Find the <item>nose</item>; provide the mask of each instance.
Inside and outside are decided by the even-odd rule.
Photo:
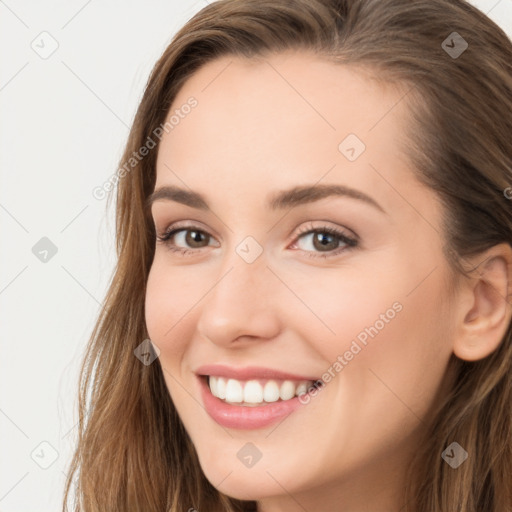
[[[281,316],[278,311],[276,289],[280,283],[268,268],[263,257],[251,263],[247,263],[236,254],[226,262],[209,292],[203,299],[197,327],[199,333],[217,345],[225,347],[232,346],[236,342],[237,348],[242,341],[252,341],[273,339],[279,333]]]

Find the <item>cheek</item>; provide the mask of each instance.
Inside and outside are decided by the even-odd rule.
[[[328,363],[323,378],[348,389],[357,397],[364,393],[368,406],[371,402],[379,410],[383,403],[396,409],[404,406],[393,393],[397,394],[419,415],[426,412],[440,385],[452,352],[450,310],[446,301],[446,270],[440,263],[434,273],[428,275],[435,263],[423,266],[419,260],[410,257],[406,262],[395,257],[394,263],[382,261],[381,272],[370,272],[368,267],[360,271],[345,272],[343,279],[322,278],[315,281],[315,287],[311,287],[313,280],[304,281],[302,288],[295,288],[305,303],[318,314],[324,325],[313,319],[317,329],[326,334],[315,337],[310,326],[308,340],[315,340],[316,349]]]
[[[146,325],[150,339],[161,349],[161,359],[166,362],[179,355],[185,350],[187,337],[184,332],[194,312],[194,306],[205,292],[207,287],[202,291],[199,283],[195,281],[191,283],[186,277],[185,273],[179,268],[173,268],[162,264],[159,257],[155,255],[155,260],[149,274],[146,288],[145,311]]]
[[[184,364],[197,321],[197,312],[200,299],[208,289],[204,279],[198,279],[191,275],[182,267],[173,267],[168,264],[162,264],[160,258],[156,257],[149,274],[146,288],[145,309],[146,325],[149,337],[160,350],[159,359],[167,389],[173,401],[188,429],[193,427],[195,421],[190,422],[193,415],[202,411],[193,411],[198,404],[195,400],[191,400],[190,390],[190,378],[188,365]]]
[[[324,359],[333,363],[340,354],[353,350],[347,355],[350,359],[355,352],[359,354],[358,359],[364,359],[364,354],[372,339],[386,337],[391,324],[399,322],[403,309],[401,302],[403,296],[387,272],[370,272],[367,267],[353,267],[349,269],[338,268],[320,269],[305,278],[294,276],[292,270],[283,276],[283,280],[287,282],[301,300],[299,304],[292,296],[289,300],[294,309],[294,317],[286,316],[287,327],[296,328],[301,337],[314,344],[317,351],[322,354]]]
[[[373,298],[368,297],[364,308],[373,313],[365,316],[365,323],[359,326],[359,332],[352,337],[361,347],[361,351],[357,356],[366,387],[372,390],[369,395],[377,408],[379,401],[398,413],[403,413],[414,423],[417,419],[426,416],[436,397],[452,353],[450,307],[445,301],[446,293],[442,270],[431,275],[415,289],[414,282],[421,281],[418,277],[419,273],[412,273],[413,279],[404,279],[406,285],[396,284],[390,288],[376,290]]]

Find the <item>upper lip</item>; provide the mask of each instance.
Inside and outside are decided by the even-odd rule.
[[[303,381],[315,381],[320,380],[316,377],[299,375],[275,369],[255,366],[235,367],[219,364],[208,364],[196,368],[195,374],[202,376],[215,376],[219,377],[232,378],[236,380],[269,379]]]

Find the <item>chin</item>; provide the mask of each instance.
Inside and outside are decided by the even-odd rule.
[[[257,501],[275,495],[282,494],[283,490],[266,472],[255,472],[254,468],[234,470],[230,473],[224,473],[215,468],[207,468],[202,470],[209,482],[220,492],[232,498],[243,500],[252,500]]]
[[[208,451],[206,457],[199,457],[201,467],[207,479],[217,490],[230,497],[241,500],[258,500],[282,494],[284,488],[289,492],[293,493],[297,487],[303,485],[304,473],[294,474],[294,467],[279,467],[279,461],[259,459],[252,467],[246,467],[236,456],[232,458],[226,456],[226,452],[222,451],[214,452]]]

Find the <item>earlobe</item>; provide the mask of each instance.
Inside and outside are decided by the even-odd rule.
[[[465,283],[460,302],[462,309],[453,348],[454,354],[461,359],[468,361],[475,361],[485,358],[497,349],[506,333],[512,317],[512,309],[510,301],[512,282],[512,249],[510,245],[503,243],[493,247],[473,260],[476,266],[469,279]]]

